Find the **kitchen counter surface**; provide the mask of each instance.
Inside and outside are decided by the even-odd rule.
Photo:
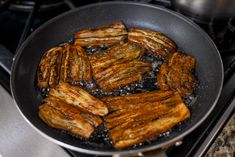
[[[62,148],[46,139],[36,132],[33,128],[29,126],[17,110],[16,106],[13,101],[9,94],[3,89],[0,84],[0,127],[1,125],[0,132],[0,157],[70,157]]]
[[[205,156],[206,157],[231,157],[235,156],[235,112],[225,126],[220,134],[214,142]]]

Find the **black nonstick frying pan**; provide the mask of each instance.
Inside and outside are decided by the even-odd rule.
[[[32,33],[22,45],[19,49],[13,63],[11,78],[11,91],[15,101],[20,111],[27,122],[41,134],[52,141],[58,144],[73,150],[86,153],[102,155],[121,154],[147,151],[163,147],[173,143],[181,139],[192,131],[202,123],[212,110],[216,103],[221,92],[223,79],[223,69],[221,59],[217,49],[208,35],[192,22],[181,15],[171,11],[155,6],[143,4],[127,2],[107,2],[105,3],[99,3],[81,7],[63,14],[51,20]],[[40,92],[35,83],[35,78],[38,65],[44,52],[50,48],[59,44],[59,43],[68,41],[76,31],[87,28],[93,28],[114,22],[117,21],[123,21],[127,27],[138,27],[163,32],[173,39],[181,50],[195,57],[197,62],[196,67],[196,73],[200,84],[196,94],[195,100],[190,104],[191,118],[185,122],[182,126],[175,129],[168,136],[156,139],[149,143],[144,143],[143,145],[122,150],[117,150],[100,142],[98,137],[89,142],[78,139],[48,126],[38,117],[38,108],[42,98]]]

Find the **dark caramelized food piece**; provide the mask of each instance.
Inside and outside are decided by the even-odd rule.
[[[72,134],[77,136],[81,136],[87,138],[89,138],[92,133],[96,127],[102,123],[102,120],[97,116],[81,111],[77,108],[63,101],[52,96],[50,96],[45,99],[43,103],[39,108],[39,115],[42,120],[50,126],[55,128],[62,129],[68,131]]]
[[[135,61],[135,60],[130,62],[114,65],[107,69],[97,74],[96,77],[97,84],[105,91],[110,91],[114,89],[116,89],[123,86],[134,82],[141,81],[143,76],[141,76],[151,71],[151,64],[149,63],[144,62],[140,61]]]
[[[85,112],[79,109],[79,108],[67,103],[64,101],[60,99],[56,98],[52,96],[47,96],[49,97],[45,98],[43,102],[44,102],[56,109],[62,112],[67,112],[64,114],[67,114],[69,116],[78,115],[83,119],[93,126],[93,127],[97,127],[98,126],[102,123],[102,119],[99,116],[91,114],[92,113]]]
[[[155,90],[155,91],[146,92],[144,93],[132,94],[124,96],[111,96],[105,97],[101,99],[104,103],[105,101],[110,112],[116,111],[117,110],[121,110],[135,107],[136,105],[134,104],[143,105],[144,107],[144,104],[146,101],[151,102],[160,101],[168,98],[175,94],[174,93],[173,91],[172,91]],[[127,104],[129,105],[126,105]]]
[[[91,68],[89,60],[85,52],[80,46],[76,45],[71,45],[67,44],[69,45],[65,45],[62,47],[56,47],[51,49],[44,54],[40,62],[39,67],[37,73],[37,83],[40,88],[54,87],[55,85],[59,83],[59,81],[64,82],[73,83],[83,81],[88,82],[92,80]]]
[[[102,116],[107,114],[108,112],[108,110],[105,103],[91,95],[86,91],[80,87],[78,86],[74,86],[67,84],[69,83],[64,83],[60,82],[56,87],[50,89],[49,96],[53,96],[53,97],[57,98],[77,107],[83,111],[91,113],[95,115],[99,115]]]
[[[63,48],[61,47],[54,47],[47,51],[43,56],[40,62],[37,72],[37,85],[41,88],[53,87],[54,86],[59,82],[59,76],[61,61],[63,50]]]
[[[90,63],[85,51],[80,46],[76,45],[66,45],[64,49],[61,66],[60,77],[60,81],[65,82],[71,83],[83,81],[87,81],[88,82],[92,80],[91,69]]]
[[[148,50],[155,56],[159,58],[165,58],[171,53],[176,51],[176,44],[168,37],[162,33],[148,30],[146,29],[135,28],[131,28],[129,33],[128,34],[128,40],[139,44]]]
[[[141,47],[133,43],[129,42],[127,42],[127,43],[114,46],[105,51],[92,55],[89,56],[90,64],[91,62],[92,70],[95,77],[98,73],[99,73],[108,68],[111,66],[126,62],[138,59],[144,54],[144,49]]]
[[[181,96],[185,96],[193,94],[192,93],[194,88],[194,84],[195,80],[193,72],[194,72],[196,62],[194,57],[178,52],[176,52],[161,66],[160,71],[157,77],[157,82],[162,90],[168,90],[170,89],[175,90],[179,92]]]
[[[107,103],[108,108],[113,112],[104,117],[106,129],[108,127],[108,134],[112,141],[115,148],[120,149],[124,148],[129,147],[157,136],[161,133],[165,132],[176,125],[180,122],[190,117],[190,113],[189,110],[182,101],[181,97],[178,93],[170,91],[154,91],[138,94],[134,94],[125,96],[111,97],[103,98],[102,100]]]
[[[103,52],[93,55],[89,56],[90,62],[92,67],[93,75],[98,85],[105,91],[109,91],[134,82],[139,81],[142,79],[142,75],[146,74],[147,73],[151,70],[151,64],[142,61],[138,61],[138,60],[144,53],[144,49],[133,43],[127,43],[123,44],[117,45]]]
[[[85,46],[91,46],[108,45],[112,45],[118,43],[125,40],[127,37],[127,31],[124,24],[121,22],[117,22],[101,27],[100,27],[96,29],[88,29],[80,31],[74,34],[76,39],[75,42],[76,45]]]

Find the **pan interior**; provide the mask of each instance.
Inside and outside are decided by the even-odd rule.
[[[20,110],[24,116],[34,127],[50,137],[59,144],[69,148],[87,153],[100,154],[123,153],[133,151],[147,150],[161,147],[179,139],[189,133],[205,119],[213,107],[221,90],[223,71],[220,57],[216,48],[213,43],[203,31],[189,21],[174,13],[155,7],[140,4],[119,2],[120,3],[102,3],[80,8],[64,14],[51,20],[33,33],[24,43],[18,52],[13,67],[13,71],[11,81],[12,92],[16,102]],[[68,41],[76,31],[86,28],[93,28],[114,22],[117,21],[123,21],[129,27],[139,27],[162,32],[166,34],[175,41],[179,49],[195,57],[197,62],[196,67],[197,76],[201,86],[198,88],[196,100],[191,106],[191,111],[192,117],[182,125],[179,129],[175,129],[169,136],[153,141],[149,144],[144,145],[136,148],[131,148],[121,151],[119,151],[101,144],[97,141],[90,143],[84,142],[67,134],[63,134],[59,131],[51,128],[41,121],[38,115],[38,107],[42,99],[39,91],[36,86],[35,79],[37,67],[44,52],[50,48],[62,42]]]

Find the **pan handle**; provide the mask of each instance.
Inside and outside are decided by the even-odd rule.
[[[13,54],[7,49],[2,45],[0,45],[0,67],[4,69],[10,76],[11,74],[11,68],[13,61]]]

